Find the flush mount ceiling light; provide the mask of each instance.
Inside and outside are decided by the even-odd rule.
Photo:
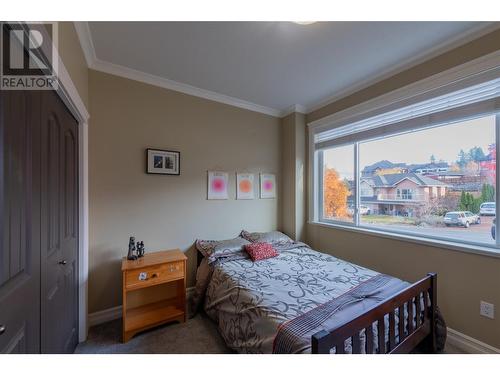
[[[295,23],[301,25],[308,25],[318,22],[316,21],[292,21]]]

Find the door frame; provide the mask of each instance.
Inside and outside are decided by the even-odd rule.
[[[88,331],[88,289],[89,233],[88,227],[89,213],[88,176],[88,124],[90,115],[75,86],[64,64],[57,48],[58,32],[58,27],[55,28],[56,37],[54,41],[46,31],[42,33],[44,40],[52,40],[52,46],[57,65],[57,73],[59,84],[56,92],[68,109],[78,122],[78,145],[79,149],[78,162],[78,187],[79,191],[78,206],[79,218],[78,261],[78,341],[82,342],[86,340]],[[29,35],[29,25],[20,21],[25,33]],[[42,47],[42,52],[46,57],[51,51]]]

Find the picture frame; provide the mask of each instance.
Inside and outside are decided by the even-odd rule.
[[[167,150],[147,148],[146,151],[146,173],[149,174],[177,175],[180,175],[180,152]]]
[[[236,200],[252,200],[255,198],[254,191],[254,173],[236,173]]]
[[[229,173],[221,171],[208,171],[207,192],[207,200],[225,200],[229,199],[228,191],[229,179]]]
[[[260,173],[260,198],[263,199],[272,199],[276,198],[276,178],[275,174],[265,173]]]

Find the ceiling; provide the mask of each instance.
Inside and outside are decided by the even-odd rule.
[[[320,22],[308,25],[301,25],[290,22],[92,22],[76,25],[89,64],[92,68],[145,81],[176,90],[277,116],[285,114],[293,105],[297,111],[307,112],[332,99],[418,62],[477,37],[494,28],[495,24],[480,22]]]

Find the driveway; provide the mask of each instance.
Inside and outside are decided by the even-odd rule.
[[[483,216],[481,219],[481,224],[472,224],[469,228],[457,227],[421,227],[410,225],[388,224],[367,225],[367,227],[380,227],[396,229],[423,235],[447,238],[455,240],[473,242],[492,244],[495,243],[491,236],[491,230],[492,222],[494,217],[490,216]]]

